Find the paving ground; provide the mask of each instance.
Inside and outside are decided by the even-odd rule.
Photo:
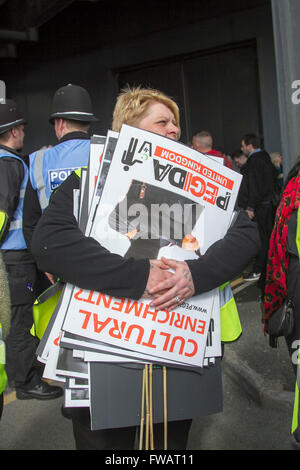
[[[294,376],[285,344],[281,342],[278,349],[271,349],[268,344],[268,340],[263,334],[262,325],[260,321],[259,294],[256,284],[238,284],[234,289],[244,333],[238,342],[226,346],[223,367],[224,409],[222,413],[195,420],[191,429],[188,448],[192,450],[291,450],[290,439],[293,400]],[[62,398],[45,402],[34,400],[16,401],[14,391],[7,389],[5,396],[5,405],[0,427],[0,450],[75,450],[71,422],[61,415]]]

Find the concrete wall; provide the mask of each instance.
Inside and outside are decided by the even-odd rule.
[[[300,118],[300,66],[299,53],[300,31],[300,4],[299,0],[272,0],[272,7],[273,15],[275,44],[277,71],[278,89],[280,116],[282,146],[284,170],[286,174],[291,168],[300,154],[300,134],[299,130]]]

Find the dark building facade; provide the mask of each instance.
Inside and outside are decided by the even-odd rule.
[[[12,97],[19,103],[28,120],[24,151],[29,152],[43,145],[55,143],[55,137],[48,119],[53,92],[59,87],[69,83],[81,85],[89,90],[94,104],[94,112],[101,120],[92,128],[95,134],[104,134],[111,125],[113,107],[118,92],[125,84],[157,87],[176,99],[181,109],[182,141],[188,143],[196,131],[208,130],[214,135],[214,147],[229,153],[239,147],[242,135],[249,132],[259,133],[268,152],[286,151],[282,141],[282,128],[278,81],[278,49],[274,45],[274,6],[270,0],[263,0],[159,1],[59,1],[39,2],[39,9],[33,1],[3,0],[0,5],[0,79],[5,80],[7,97]],[[294,147],[288,149],[287,167],[295,156]],[[28,35],[21,38],[16,36],[21,30]],[[281,18],[282,13],[275,11]]]

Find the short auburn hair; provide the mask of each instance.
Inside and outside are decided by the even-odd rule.
[[[154,102],[160,102],[169,108],[174,115],[175,121],[180,133],[180,122],[178,105],[168,96],[161,91],[149,88],[136,87],[132,88],[128,86],[122,90],[117,99],[113,114],[112,131],[120,132],[123,123],[134,126],[146,115],[148,107]]]

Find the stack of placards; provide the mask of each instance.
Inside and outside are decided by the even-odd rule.
[[[159,259],[163,257],[178,260],[196,259],[204,254],[212,244],[224,236],[230,224],[242,176],[222,165],[221,160],[200,153],[180,143],[147,131],[124,125],[119,133],[108,131],[106,136],[92,136],[89,166],[81,173],[81,189],[74,194],[74,213],[84,235],[94,237],[105,248],[124,257]],[[93,363],[124,364],[132,367],[145,364],[166,365],[170,367],[195,368],[200,370],[213,365],[216,358],[221,356],[219,301],[218,289],[190,298],[172,311],[158,311],[150,307],[151,299],[145,297],[138,300],[113,297],[97,292],[66,284],[57,307],[38,349],[38,359],[45,364],[44,378],[65,382],[65,406],[94,407],[93,398],[100,395],[93,392],[96,381],[93,375]],[[94,421],[94,429],[102,427],[97,425]]]

